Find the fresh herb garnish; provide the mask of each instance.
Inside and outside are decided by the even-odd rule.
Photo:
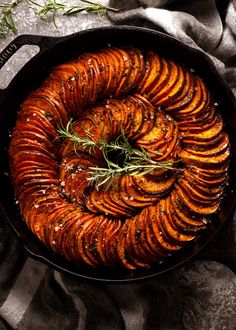
[[[58,133],[60,137],[70,139],[74,144],[74,148],[76,153],[76,145],[81,147],[90,153],[96,148],[100,149],[102,151],[106,167],[98,167],[100,166],[89,167],[88,175],[89,173],[88,181],[95,185],[96,189],[106,184],[106,190],[108,189],[117,177],[125,174],[129,174],[133,176],[143,176],[157,169],[178,170],[182,170],[172,164],[179,162],[174,160],[166,161],[156,161],[151,158],[143,148],[137,149],[132,146],[128,140],[123,130],[121,130],[121,134],[117,137],[115,141],[109,142],[101,138],[97,141],[94,141],[86,137],[80,138],[75,132],[72,127],[72,120],[70,120],[65,127],[58,129]],[[120,151],[124,159],[122,166],[114,162],[110,158],[110,153],[116,151]],[[158,156],[163,154],[156,152]]]

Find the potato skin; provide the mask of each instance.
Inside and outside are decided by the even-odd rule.
[[[223,121],[215,106],[210,92],[202,79],[176,63],[153,52],[129,47],[103,49],[95,53],[86,53],[71,61],[55,67],[40,88],[32,92],[22,104],[12,136],[9,151],[12,181],[23,218],[31,231],[51,250],[78,264],[86,264],[92,267],[106,266],[133,269],[149,266],[180,250],[197,237],[211,219],[211,215],[218,210],[228,181],[228,169],[230,157],[230,146],[229,139],[223,128]],[[137,148],[143,148],[154,161],[168,161],[173,164],[177,161],[181,163],[181,172],[164,168],[156,170],[142,176],[133,176],[126,174],[115,179],[112,186],[107,190],[97,190],[89,184],[89,167],[105,165],[101,149],[86,150],[67,139],[62,140],[58,135],[58,127],[65,126],[71,117],[75,118],[73,129],[80,138],[88,137],[95,142],[102,138],[108,141],[115,140],[123,129],[130,142]]]

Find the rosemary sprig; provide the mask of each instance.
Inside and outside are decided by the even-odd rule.
[[[53,23],[55,27],[57,27],[56,22],[56,14],[59,12],[57,11],[63,10],[65,9],[65,5],[62,3],[60,3],[55,0],[46,0],[43,4],[36,2],[33,0],[27,0],[27,1],[31,7],[40,18],[45,21],[48,17],[50,14],[52,17]]]
[[[4,38],[9,32],[16,32],[17,30],[15,22],[13,16],[14,14],[13,9],[22,1],[20,0],[13,0],[12,2],[8,3],[0,3],[0,38]]]
[[[119,11],[119,9],[113,8],[105,5],[99,2],[87,0],[80,0],[81,3],[83,3],[87,4],[87,6],[83,6],[79,5],[68,6],[65,4],[58,2],[55,0],[47,0],[43,3],[39,3],[34,0],[27,0],[30,5],[34,5],[32,7],[35,12],[41,19],[45,20],[51,15],[55,27],[57,27],[56,24],[56,16],[58,12],[62,11],[64,16],[71,16],[85,11],[88,12],[92,12],[96,13],[99,17],[100,18],[106,14],[108,10],[115,11]]]
[[[109,188],[117,177],[125,174],[129,174],[133,176],[143,176],[157,169],[162,169],[181,170],[181,169],[171,166],[171,162],[167,161],[160,162],[156,162],[151,164],[143,162],[141,158],[138,163],[134,164],[135,163],[124,163],[124,167],[120,167],[120,166],[110,161],[108,163],[108,168],[96,167],[90,167],[88,172],[89,176],[87,180],[94,184],[97,190],[102,186],[108,183],[110,184],[105,186],[105,191]]]
[[[70,119],[67,124],[65,128],[61,122],[61,128],[57,130],[59,137],[66,138],[74,142],[74,148],[76,153],[76,146],[78,145],[85,149],[90,153],[94,150],[95,147],[97,147],[102,150],[106,147],[107,143],[105,140],[100,139],[99,141],[95,142],[88,138],[81,138],[77,135],[73,129],[72,124],[73,119]],[[90,133],[88,132],[86,132],[89,137]]]
[[[71,16],[84,11],[89,12],[96,12],[99,17],[100,18],[106,14],[108,10],[113,11],[119,11],[119,9],[111,7],[105,5],[100,2],[96,2],[88,0],[80,0],[80,1],[89,5],[85,6],[73,6],[68,9],[68,11],[67,9],[63,15]]]
[[[136,149],[132,147],[127,138],[124,131],[122,129],[120,134],[115,141],[109,142],[101,138],[96,142],[95,142],[89,138],[80,138],[75,132],[72,127],[72,120],[70,120],[65,127],[58,129],[58,133],[60,137],[69,139],[74,143],[75,153],[76,151],[76,146],[80,146],[91,154],[95,147],[99,148],[102,152],[107,167],[97,167],[99,166],[89,167],[89,173],[88,181],[95,185],[96,189],[106,184],[106,190],[110,187],[116,178],[121,175],[128,174],[135,176],[143,176],[157,169],[165,169],[178,171],[182,169],[173,166],[173,163],[177,163],[179,161],[155,161],[148,155],[145,149]],[[124,159],[122,166],[112,161],[108,155],[113,151],[120,151]],[[163,154],[156,152],[158,156]]]

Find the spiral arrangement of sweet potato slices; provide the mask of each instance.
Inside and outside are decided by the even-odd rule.
[[[50,75],[38,89],[31,93],[23,103],[12,136],[9,152],[13,185],[23,218],[32,232],[48,247],[57,253],[78,264],[84,263],[93,267],[105,266],[114,267],[120,266],[130,269],[149,266],[180,250],[189,242],[195,239],[211,219],[211,215],[218,210],[228,181],[227,173],[230,155],[229,139],[223,128],[223,122],[215,107],[212,97],[203,80],[189,70],[151,51],[144,51],[134,48],[107,48],[94,53],[86,53],[71,61],[55,67]],[[63,124],[65,126],[71,117],[76,119],[73,124],[73,130],[80,138],[87,137],[95,142],[102,138],[108,141],[114,141],[123,129],[130,142],[137,148],[143,148],[154,161],[167,161],[174,165],[176,160],[180,161],[182,170],[177,172],[167,168],[160,168],[142,176],[126,174],[116,178],[108,190],[103,189],[97,190],[88,183],[89,167],[104,165],[103,152],[97,147],[89,151],[67,139],[61,140],[57,131]]]

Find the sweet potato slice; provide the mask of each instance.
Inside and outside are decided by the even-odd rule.
[[[88,85],[88,76],[84,66],[82,62],[76,61],[71,62],[63,64],[57,67],[53,70],[51,79],[48,81],[52,80],[54,81],[54,86],[50,86],[47,81],[46,87],[52,87],[48,89],[54,92],[57,91],[57,93],[62,99],[70,115],[75,115],[75,109],[80,110],[84,105],[84,101],[81,88],[82,85]],[[57,88],[55,91],[55,86]],[[79,84],[76,82],[79,81]]]
[[[62,209],[61,216],[57,219],[53,219],[51,226],[51,234],[54,235],[50,237],[52,242],[52,238],[56,242],[53,243],[59,252],[65,255],[68,259],[72,260],[81,261],[80,256],[76,254],[75,249],[74,238],[77,234],[77,233],[81,228],[83,224],[83,221],[89,217],[91,218],[91,215],[87,215],[83,213],[77,208],[73,205],[70,204],[70,207]]]
[[[149,147],[152,144],[158,143],[160,141],[164,138],[166,131],[168,128],[168,121],[162,111],[158,111],[156,112],[155,123],[151,131],[149,131],[137,140],[139,141],[138,142],[139,146],[145,147]]]
[[[91,88],[93,92],[91,94],[92,100],[92,104],[102,95],[100,95],[103,91],[105,87],[104,81],[104,71],[100,62],[100,58],[99,53],[96,55],[92,53],[85,53],[80,56],[80,61],[83,61],[84,65],[88,67],[89,71],[89,84],[91,81],[92,85]],[[81,96],[80,94],[76,94],[80,91],[77,85],[79,76],[77,75],[75,76],[76,80],[76,85],[75,98],[80,101]],[[81,106],[77,103],[77,107]]]
[[[202,157],[215,157],[222,154],[222,153],[227,152],[228,149],[229,151],[229,139],[227,135],[223,134],[221,140],[218,141],[217,145],[207,147],[209,148],[207,149],[202,150],[200,149],[196,150],[192,148],[189,148],[185,147],[184,150],[191,154],[201,158]]]
[[[205,105],[205,100],[203,96],[203,92],[201,86],[201,80],[197,77],[195,77],[196,83],[194,89],[193,98],[192,96],[191,102],[182,107],[178,108],[178,110],[175,110],[175,117],[181,118],[188,115],[193,113],[197,108],[203,104]]]
[[[214,121],[214,125],[209,129],[208,127],[204,130],[202,132],[196,133],[190,133],[186,134],[188,139],[190,138],[197,141],[199,140],[202,141],[208,141],[213,139],[218,136],[221,132],[223,128],[223,123],[221,118],[218,115],[216,121]],[[183,136],[183,141],[184,139],[184,134]]]
[[[122,72],[126,71],[126,65],[124,60],[123,59],[123,54],[119,53],[118,49],[115,49],[111,54],[109,50],[104,50],[106,61],[107,71],[108,81],[104,82],[107,83],[107,87],[105,89],[105,96],[113,97],[113,95],[115,95],[117,91],[117,87],[121,81],[122,77]],[[129,58],[127,58],[127,59],[129,63]]]
[[[92,226],[94,221],[96,220],[95,216],[87,213],[85,213],[76,219],[73,227],[69,228],[69,231],[65,237],[65,241],[63,245],[64,251],[64,253],[67,257],[68,258],[80,263],[88,262],[88,264],[92,264],[91,263],[89,259],[84,252],[84,242],[83,238],[84,234],[89,226]]]
[[[128,109],[129,112],[128,115],[129,124],[127,126],[125,130],[127,138],[131,141],[133,140],[133,135],[135,138],[135,136],[139,131],[142,126],[144,117],[143,110],[138,104],[133,96],[129,96],[125,101],[126,109]]]
[[[186,170],[185,173],[186,171],[185,175],[190,175],[191,179],[191,180],[195,180],[197,183],[198,184],[204,187],[211,187],[211,189],[215,187],[217,188],[218,187],[223,185],[227,179],[227,173],[224,169],[223,171],[214,170],[212,174],[211,172],[207,174],[206,174],[199,168],[191,167],[191,168],[188,172],[190,173],[188,174]]]
[[[45,115],[40,112],[36,110],[31,114],[27,114],[26,112],[26,119],[22,116],[21,120],[18,120],[17,124],[18,130],[13,130],[11,137],[12,137],[12,142],[16,139],[24,138],[31,139],[35,140],[47,146],[47,148],[52,149],[52,148],[56,149],[55,145],[53,143],[56,134],[56,130],[55,129],[45,117]],[[36,127],[35,123],[38,121],[39,121],[38,125]],[[36,117],[37,115],[37,119],[36,122],[34,117]]]
[[[189,168],[191,172],[195,173],[197,176],[203,180],[209,181],[222,178],[222,175],[225,175],[227,171],[228,167],[228,164],[225,164],[221,166],[216,170],[217,169],[207,169],[201,168],[197,166],[191,165],[193,166],[187,167]]]
[[[204,204],[193,199],[189,194],[186,189],[181,186],[177,184],[176,183],[176,188],[175,190],[177,193],[180,199],[186,206],[191,212],[202,215],[208,215],[216,212],[219,207],[220,203],[220,201],[214,201],[208,205],[204,205]]]
[[[186,91],[187,91],[189,87],[185,88],[186,84],[189,84],[189,73],[181,67],[179,65],[178,70],[178,78],[173,85],[168,91],[169,92],[164,95],[158,101],[158,105],[163,107],[165,108],[169,106],[171,104],[182,98],[183,98],[184,95],[186,95]]]
[[[142,146],[146,149],[148,155],[154,160],[166,160],[166,159],[170,160],[169,157],[173,150],[174,150],[177,142],[178,145],[178,127],[176,122],[171,118],[167,115],[166,118],[165,122],[159,125],[162,131],[163,135],[161,139],[157,139],[153,141],[150,141],[149,145],[148,143],[143,144],[142,138],[141,140],[137,140],[137,143]]]
[[[194,165],[204,169],[216,169],[220,168],[226,164],[228,163],[229,159],[230,153],[229,149],[213,157],[209,156],[210,157],[204,157],[196,155],[193,154],[183,149],[182,148],[180,156],[182,161],[182,162],[188,165]]]
[[[155,261],[161,261],[164,257],[168,256],[168,254],[157,241],[153,232],[151,224],[152,218],[151,219],[149,213],[149,209],[148,207],[144,209],[143,209],[141,213],[140,213],[143,223],[144,228],[143,231],[144,239],[145,243],[148,247],[148,250],[151,251],[150,254],[155,257]]]
[[[181,136],[186,137],[190,136],[189,137],[191,138],[194,134],[200,134],[211,129],[217,124],[217,118],[218,117],[214,116],[208,121],[204,121],[204,120],[203,116],[199,116],[199,118],[197,118],[194,116],[189,116],[189,117],[185,119],[185,122],[181,122],[179,126],[180,132],[181,132]],[[206,110],[207,113],[209,108],[207,109]]]
[[[222,190],[226,183],[228,178],[227,175],[222,174],[222,176],[220,179],[216,180],[215,181],[213,177],[211,182],[211,180],[205,181],[201,178],[190,171],[186,170],[185,170],[183,174],[183,177],[187,180],[189,184],[191,184],[198,190],[208,196],[208,195],[212,196],[210,195],[218,194]]]
[[[76,64],[77,73],[64,82],[64,88],[66,92],[66,102],[65,102],[67,105],[67,100],[70,96],[71,99],[70,110],[70,115],[73,116],[77,115],[76,110],[77,109],[81,110],[82,109],[86,106],[91,105],[94,101],[93,88],[93,84],[90,77],[91,73],[90,70],[87,69],[87,65],[82,61],[78,61]],[[75,101],[74,95],[78,96],[76,101]],[[76,107],[77,104],[79,104],[79,108]],[[92,97],[90,99],[90,93]]]
[[[110,95],[110,84],[108,84],[108,81],[111,82],[111,80],[109,80],[110,70],[110,66],[109,68],[107,64],[108,64],[106,54],[104,51],[101,51],[96,54],[99,70],[99,77],[98,79],[100,87],[99,91],[100,95],[100,97],[105,97]]]
[[[81,264],[82,260],[80,256],[77,251],[77,246],[75,238],[79,231],[81,230],[83,222],[84,221],[86,220],[85,217],[80,214],[78,214],[78,209],[76,214],[74,214],[70,215],[61,219],[63,228],[60,232],[58,229],[58,237],[59,245],[61,249],[63,255],[69,260],[73,260],[77,262]],[[58,225],[59,227],[59,222]]]
[[[126,176],[123,176],[120,182],[120,187],[121,185],[120,191],[120,195],[124,203],[134,208],[134,209],[138,208],[142,208],[155,202],[158,201],[158,197],[145,193],[139,189],[137,187],[134,181],[133,180],[133,176],[128,175],[124,175]]]
[[[52,220],[49,225],[47,223],[47,229],[50,228],[48,239],[51,242],[52,248],[55,252],[62,254],[66,253],[66,257],[70,259],[72,258],[75,260],[81,260],[79,255],[77,258],[74,252],[73,245],[71,245],[69,239],[71,234],[72,238],[75,232],[74,227],[76,223],[80,222],[81,216],[82,216],[81,212],[77,209],[71,207],[67,208],[62,208],[60,214],[55,218],[50,216]],[[45,228],[45,237],[47,237],[47,231]]]
[[[187,207],[186,206],[180,195],[175,191],[177,190],[173,190],[170,195],[172,205],[176,216],[179,220],[181,222],[185,225],[187,230],[189,230],[193,232],[203,229],[205,229],[206,225],[205,224],[202,220],[205,219],[204,215],[200,215],[193,212]]]
[[[106,230],[100,230],[102,229],[100,229],[97,237],[96,248],[98,254],[104,265],[109,265],[109,259],[107,258],[106,251],[106,247],[108,243],[106,239],[106,232],[107,230],[108,234],[107,235],[110,235],[112,232],[113,228],[115,225],[116,224],[112,221],[107,221],[105,222],[106,226]]]
[[[72,202],[75,201],[80,205],[84,204],[83,194],[85,189],[90,185],[88,180],[89,176],[87,172],[90,166],[95,166],[95,163],[91,160],[90,160],[89,156],[83,153],[77,153],[68,158],[64,158],[60,167],[59,174],[60,182],[62,190],[68,197]]]
[[[102,213],[105,214],[115,217],[131,216],[132,214],[133,209],[124,203],[119,195],[119,191],[116,191],[116,189],[111,188],[107,191],[102,191],[94,189],[90,192],[87,194],[85,194],[85,204],[88,209],[92,212],[100,214]]]
[[[144,96],[149,100],[151,100],[161,92],[164,87],[168,84],[169,78],[171,74],[171,65],[170,61],[163,59],[165,58],[160,58],[161,64],[161,68],[160,75],[158,74],[156,75],[156,79],[150,84],[144,92],[144,94],[141,92],[142,95],[146,95]]]
[[[87,248],[91,248],[89,244],[89,247],[85,244],[89,241],[90,237],[90,234],[96,233],[96,225],[97,217],[94,218],[89,218],[84,221],[83,220],[83,225],[80,226],[80,230],[77,229],[77,232],[75,236],[75,242],[74,240],[76,254],[77,253],[78,254],[83,262],[93,267],[98,264],[97,259],[95,258],[91,259],[91,255],[89,258],[88,256],[89,252]],[[90,244],[90,243],[91,242],[87,243]]]
[[[194,76],[190,75],[190,73],[188,73],[186,77],[186,82],[185,86],[183,90],[183,94],[181,93],[179,97],[170,104],[165,107],[165,111],[169,112],[174,115],[177,111],[178,113],[178,109],[182,109],[188,105],[192,100],[195,93],[195,89],[197,81]]]
[[[169,190],[174,184],[176,180],[176,175],[168,176],[163,175],[161,178],[156,178],[150,175],[147,175],[143,176],[134,176],[133,178],[135,185],[136,183],[137,188],[139,188],[145,193],[153,195],[160,196],[168,192]]]
[[[170,124],[166,134],[162,142],[150,145],[148,150],[147,153],[153,160],[158,161],[169,161],[171,164],[171,161],[177,159],[180,149],[180,145],[178,127],[176,123],[174,122],[170,122]]]
[[[109,96],[107,95],[112,95],[115,93],[118,80],[121,74],[120,65],[120,61],[123,61],[121,56],[117,56],[116,52],[111,52],[108,50],[104,50],[103,52],[104,54],[105,62],[104,66],[106,67],[106,74],[107,72],[106,81],[106,87],[104,93],[104,95]]]
[[[23,184],[33,180],[36,186],[39,179],[40,181],[38,182],[42,182],[43,179],[46,183],[47,181],[48,180],[51,184],[52,180],[55,184],[57,182],[57,178],[56,171],[52,169],[50,169],[44,170],[46,169],[41,170],[37,169],[28,168],[26,169],[22,169],[21,173],[18,174],[16,178],[15,176],[15,184],[18,185],[23,185]]]
[[[191,199],[197,203],[201,203],[204,205],[210,205],[215,202],[219,201],[220,198],[223,192],[222,186],[216,193],[208,194],[206,189],[206,193],[200,189],[194,185],[193,182],[189,183],[188,181],[183,178],[180,178],[178,182],[178,183],[189,195]]]
[[[129,221],[126,221],[122,227],[120,231],[119,236],[117,248],[118,255],[120,263],[126,268],[129,269],[135,269],[137,268],[136,264],[132,261],[130,259],[129,254],[127,250],[127,245],[126,241],[127,235],[129,231],[129,225],[130,227]]]
[[[180,68],[182,72],[180,74],[180,80],[178,84],[176,84],[174,88],[171,92],[171,98],[170,98],[165,101],[163,100],[162,106],[168,111],[169,109],[179,102],[184,100],[187,96],[189,96],[190,89],[192,82],[193,79],[192,76],[188,70],[182,67],[180,67]],[[182,76],[183,74],[183,78],[181,78]],[[181,87],[181,83],[182,81],[182,85]]]
[[[170,242],[179,245],[183,245],[193,240],[196,236],[197,235],[187,235],[186,233],[182,233],[176,228],[173,220],[172,213],[171,202],[170,197],[168,197],[163,201],[164,209],[163,216],[162,227],[166,234],[169,238]]]
[[[135,101],[134,106],[135,104],[136,108],[140,108],[143,114],[143,119],[142,124],[139,129],[135,134],[132,134],[132,140],[136,142],[143,136],[152,130],[155,122],[154,119],[156,115],[155,110],[151,103],[146,100],[145,98],[138,94],[134,94],[132,97],[131,101],[133,100]]]
[[[207,110],[211,102],[211,98],[209,93],[202,81],[203,80],[199,80],[198,85],[196,89],[196,97],[193,101],[191,105],[187,108],[178,111],[175,115],[178,120],[185,120],[189,119],[191,122],[191,118],[195,120],[202,116]],[[200,96],[197,98],[198,94]]]
[[[96,243],[97,252],[99,255],[104,264],[110,266],[114,266],[118,261],[118,257],[116,252],[116,246],[117,244],[116,239],[119,233],[121,226],[122,221],[113,219],[114,220],[110,221],[105,222],[106,226],[100,228],[97,238],[97,245]]]
[[[54,209],[56,212],[59,208],[59,213],[62,208],[66,209],[65,208],[65,203],[61,203],[57,206],[55,206],[55,202],[58,202],[58,198],[52,197],[51,198],[47,195],[41,196],[35,196],[35,194],[33,199],[28,201],[28,204],[24,214],[25,214],[25,221],[31,230],[39,239],[45,243],[44,228],[45,230],[44,226],[45,222],[48,226],[50,223],[47,215],[49,210],[48,205]]]
[[[111,188],[104,196],[105,201],[109,207],[115,211],[116,211],[116,215],[117,219],[119,217],[125,216],[127,217],[132,216],[133,212],[134,212],[134,208],[131,207],[126,204],[122,201],[121,195],[119,191],[116,191],[116,188]]]
[[[150,233],[149,229],[148,228],[149,215],[148,208],[144,208],[138,215],[139,219],[139,224],[138,224],[140,228],[141,229],[136,231],[137,240],[139,241],[138,247],[141,247],[141,254],[143,254],[149,258],[150,258],[150,264],[151,262],[160,260],[162,257],[162,255],[157,246],[152,240],[152,236],[148,237]],[[149,243],[152,242],[151,244]]]
[[[185,138],[181,140],[181,141],[184,147],[186,147],[195,150],[206,150],[215,146],[218,144],[219,144],[222,139],[224,133],[220,133],[220,134],[206,143],[205,141],[194,140],[190,138],[191,139]]]
[[[138,49],[128,48],[126,49],[125,50],[127,55],[125,56],[124,61],[126,65],[128,61],[125,59],[129,57],[130,69],[129,67],[129,72],[123,71],[122,74],[122,81],[119,87],[122,92],[124,95],[134,88],[134,86],[138,86],[138,82],[141,80],[145,70],[145,66],[143,54]]]
[[[60,205],[52,207],[51,211],[53,211],[52,213],[48,212],[47,218],[47,222],[45,222],[43,227],[42,228],[43,232],[42,233],[44,241],[45,244],[55,252],[60,253],[61,249],[60,241],[57,241],[57,235],[60,235],[59,227],[60,228],[58,224],[59,224],[62,218],[67,219],[71,222],[71,220],[73,217],[75,209],[72,205],[68,208],[65,207],[65,203],[62,203],[62,205]],[[65,224],[67,221],[66,219]]]
[[[120,232],[123,225],[123,221],[115,219],[113,221],[115,225],[109,236],[107,231],[106,233],[107,245],[104,245],[107,247],[106,252],[107,257],[112,264],[116,263],[117,265],[118,258],[118,254],[117,247],[119,239]]]
[[[174,106],[173,106],[169,109],[166,111],[171,111],[171,115],[175,118],[176,118],[180,117],[178,120],[181,120],[181,118],[184,114],[187,115],[189,111],[190,112],[194,110],[201,102],[201,97],[202,95],[200,90],[198,90],[198,81],[195,76],[193,78],[191,88],[190,87],[189,93],[186,98],[179,102]],[[198,93],[195,92],[199,91],[198,92]]]
[[[154,237],[158,243],[167,254],[172,253],[179,250],[181,247],[178,245],[172,244],[168,242],[167,241],[163,235],[162,227],[161,222],[161,216],[160,214],[161,210],[159,204],[158,204],[154,206],[149,206],[149,211],[150,223]]]
[[[108,219],[103,216],[99,216],[95,218],[93,222],[87,229],[83,236],[83,248],[84,254],[90,261],[90,265],[94,267],[95,267],[100,264],[101,264],[102,261],[98,252],[97,245],[99,237],[100,232],[103,231],[106,226],[108,222]]]
[[[146,255],[141,254],[141,250],[139,248],[139,238],[141,233],[139,225],[138,226],[139,218],[137,217],[133,217],[135,218],[129,219],[129,227],[128,232],[126,238],[126,248],[127,254],[132,263],[137,267],[146,267],[148,264],[148,259]]]
[[[177,214],[175,205],[172,201],[172,197],[173,197],[171,194],[170,199],[170,206],[171,218],[173,226],[173,227],[177,229],[179,233],[192,237],[195,236],[196,238],[198,232],[201,230],[201,227],[195,226],[188,223],[182,220],[181,211],[177,211],[180,213],[178,214]]]
[[[159,79],[162,73],[163,67],[163,63],[161,58],[154,53],[149,51],[144,54],[145,64],[145,73],[143,77],[139,83],[139,93],[144,96],[149,92],[151,87],[156,84],[156,83]]]
[[[178,118],[178,122],[179,128],[181,132],[186,132],[197,133],[202,131],[202,126],[208,127],[210,128],[215,122],[217,118],[216,114],[215,107],[212,103],[212,100],[210,100],[209,103],[210,104],[206,103],[204,108],[202,112],[198,113],[197,115],[191,114],[188,116],[180,118]]]
[[[162,100],[164,100],[164,101],[170,96],[171,98],[171,91],[175,85],[179,82],[181,87],[183,83],[183,77],[182,72],[179,66],[178,66],[173,62],[169,60],[168,62],[169,66],[170,73],[166,82],[165,85],[163,85],[161,90],[152,97],[151,96],[150,101],[153,105],[158,106],[159,106],[162,104]]]

